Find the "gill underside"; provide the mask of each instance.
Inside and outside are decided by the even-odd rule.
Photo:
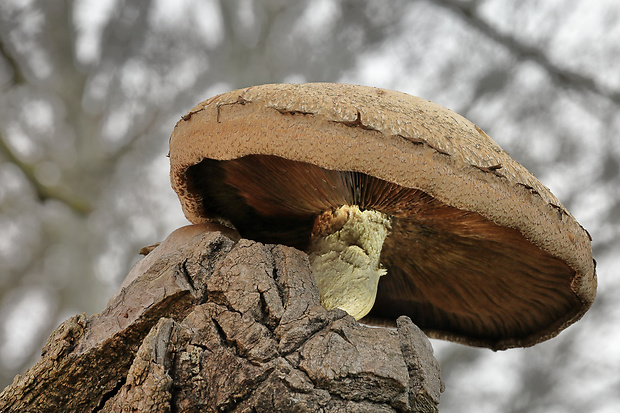
[[[570,291],[570,279],[575,272],[560,260],[541,250],[524,238],[517,230],[500,226],[476,213],[451,207],[417,189],[404,187],[358,172],[329,170],[305,163],[286,160],[273,156],[252,155],[229,161],[206,160],[188,170],[189,183],[200,190],[206,215],[224,216],[232,222],[243,237],[266,243],[284,244],[308,251],[316,217],[345,205],[357,205],[361,210],[380,211],[390,217],[390,230],[380,254],[380,263],[388,273],[380,280],[375,305],[368,315],[378,319],[393,320],[402,315],[408,315],[421,328],[438,336],[473,337],[482,343],[493,342],[501,337],[525,338],[534,331],[552,327],[563,322],[577,298]]]

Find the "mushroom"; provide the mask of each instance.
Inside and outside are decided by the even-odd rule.
[[[171,183],[179,197],[186,218],[193,223],[217,222],[236,229],[244,237],[262,242],[288,245],[307,251],[323,304],[328,309],[338,307],[369,324],[393,325],[396,318],[406,314],[431,337],[498,349],[532,345],[552,337],[584,315],[596,296],[596,276],[589,235],[551,192],[476,126],[459,115],[436,104],[403,93],[368,87],[340,84],[317,83],[262,85],[225,93],[200,103],[178,122],[170,139]]]

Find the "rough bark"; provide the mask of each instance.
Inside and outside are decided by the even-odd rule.
[[[141,411],[162,412],[189,411],[265,412],[284,411],[307,412],[436,412],[442,387],[438,366],[427,338],[407,317],[400,317],[397,329],[373,328],[360,324],[341,310],[326,311],[319,304],[319,295],[305,254],[292,248],[278,245],[265,245],[199,226],[190,226],[178,230],[132,269],[121,289],[102,313],[89,317],[78,315],[64,322],[50,337],[37,364],[20,376],[0,394],[0,412],[86,411],[117,412]]]

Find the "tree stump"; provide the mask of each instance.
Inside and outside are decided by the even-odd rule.
[[[62,323],[48,340],[36,365],[15,379],[0,395],[0,412],[86,411],[97,412],[182,412],[437,412],[442,387],[438,365],[428,338],[406,317],[399,318],[396,329],[374,328],[360,324],[340,309],[326,311],[319,303],[319,294],[304,253],[286,246],[262,244],[236,237],[231,231],[213,231],[209,225],[193,225],[177,230],[132,269],[119,292],[112,298],[103,312],[89,317],[78,315]]]

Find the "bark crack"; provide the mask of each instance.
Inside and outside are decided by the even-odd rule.
[[[122,377],[118,382],[116,386],[109,391],[103,394],[99,403],[97,407],[92,410],[92,413],[100,412],[104,407],[107,401],[113,398],[122,388],[126,382],[126,377]]]

